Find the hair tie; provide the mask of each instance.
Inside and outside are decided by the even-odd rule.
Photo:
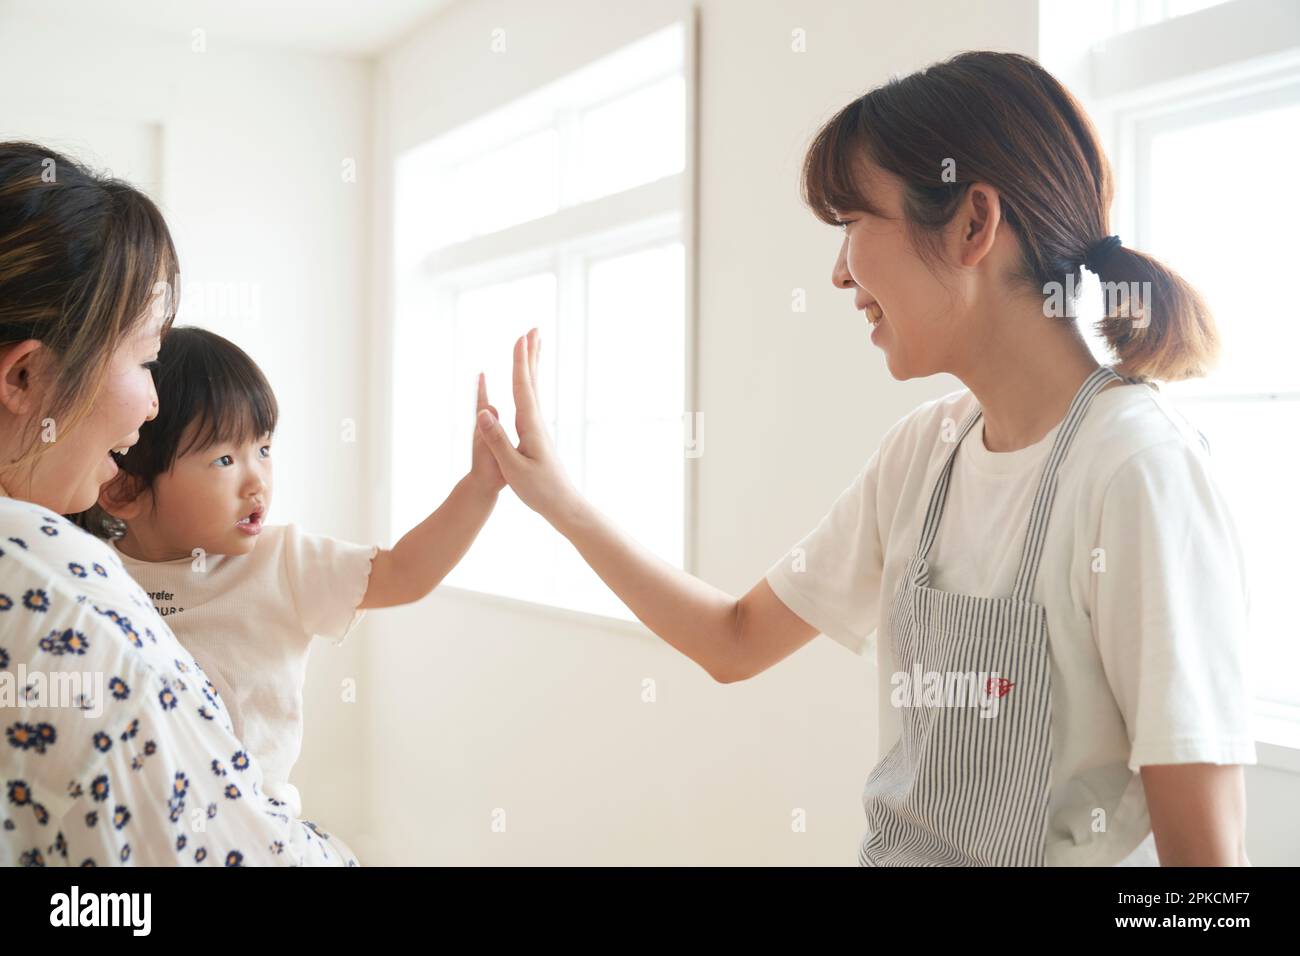
[[[1120,237],[1116,235],[1112,235],[1099,240],[1090,246],[1085,253],[1083,264],[1092,272],[1099,275],[1107,260],[1114,249],[1122,245]]]

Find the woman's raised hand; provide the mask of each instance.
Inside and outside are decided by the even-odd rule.
[[[536,397],[537,363],[541,339],[536,328],[516,341],[513,360],[513,388],[515,404],[515,426],[519,440],[518,447],[513,446],[493,411],[482,407],[478,413],[478,428],[505,479],[523,502],[553,524],[573,514],[583,499],[565,473],[544,423]]]

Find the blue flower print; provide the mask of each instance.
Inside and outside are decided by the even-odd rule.
[[[241,750],[232,755],[231,761],[234,768],[240,771],[246,770],[249,766],[249,758],[245,751]]]
[[[112,608],[102,609],[97,605],[92,605],[96,613],[109,618],[137,648],[143,648],[143,643],[129,619]]]
[[[164,688],[159,694],[159,700],[161,705],[164,710],[171,710],[175,708],[177,704],[177,698],[170,688]]]
[[[68,565],[68,569],[75,577],[84,578],[87,576],[87,572],[84,566],[76,562],[70,562]]]
[[[108,688],[116,700],[124,700],[128,698],[130,694],[130,688],[123,679],[115,676],[111,678],[108,684]]]
[[[225,865],[228,867],[237,867],[242,865],[243,854],[236,850],[232,850],[227,855]]]
[[[95,802],[104,802],[108,798],[110,787],[108,776],[105,774],[101,774],[92,781],[91,788],[91,794]]]
[[[39,754],[45,754],[47,747],[55,742],[57,735],[55,728],[46,722],[35,725],[19,722],[6,729],[6,736],[11,746],[21,750],[34,750]]]
[[[23,596],[23,603],[26,608],[35,612],[42,613],[47,612],[50,606],[50,601],[47,593],[42,589],[28,589]]]
[[[120,830],[124,827],[131,817],[129,810],[124,805],[118,805],[115,809],[113,820],[115,829]]]
[[[39,646],[42,651],[56,656],[71,655],[84,655],[91,644],[83,633],[68,627],[61,632],[55,630],[40,640]]]
[[[112,743],[112,738],[106,733],[100,731],[93,734],[93,743],[97,751],[102,752],[106,752],[111,749]]]
[[[233,800],[241,798],[241,793],[239,789],[235,784],[231,783],[226,786],[224,793],[227,798]]]
[[[30,792],[28,786],[24,780],[12,780],[8,782],[8,796],[9,802],[16,806],[22,806],[30,803]]]

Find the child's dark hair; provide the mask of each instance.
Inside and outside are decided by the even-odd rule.
[[[132,491],[136,494],[152,489],[158,476],[169,471],[177,459],[193,451],[228,442],[243,443],[275,430],[278,420],[278,405],[268,380],[254,361],[234,343],[210,331],[192,326],[173,327],[163,338],[154,375],[159,404],[158,416],[140,426],[138,442],[123,456],[114,456],[121,470],[133,483]],[[126,524],[96,505],[70,519],[84,529],[102,538],[120,537]]]

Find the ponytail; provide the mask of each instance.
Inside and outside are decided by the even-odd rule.
[[[1219,362],[1220,338],[1211,313],[1202,297],[1188,282],[1155,258],[1123,246],[1116,246],[1100,259],[1097,272],[1101,282],[1105,317],[1097,322],[1095,330],[1107,342],[1117,358],[1116,371],[1128,377],[1176,381],[1204,376]]]

